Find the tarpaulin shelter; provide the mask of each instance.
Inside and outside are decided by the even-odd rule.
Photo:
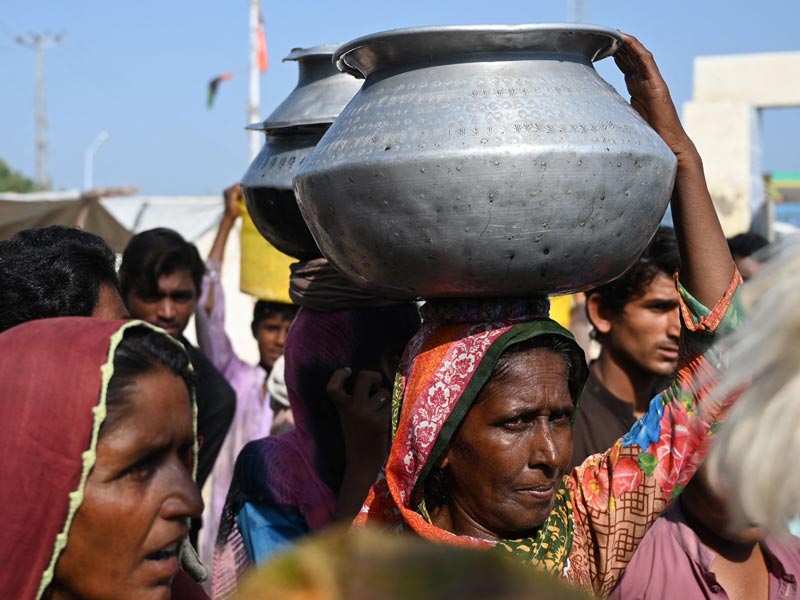
[[[102,203],[101,192],[83,192],[76,190],[53,192],[38,192],[25,194],[15,193],[0,193],[0,239],[7,239],[19,231],[51,225],[75,226],[103,237],[116,252],[121,252],[127,244],[133,233],[116,219]]]
[[[22,230],[53,225],[61,225],[78,227],[103,237],[116,252],[121,253],[134,234],[156,227],[166,227],[176,230],[187,240],[195,242],[215,228],[222,214],[223,206],[220,196],[148,196],[132,195],[136,188],[112,188],[87,191],[71,190],[54,192],[14,193],[0,193],[0,239],[5,239]]]

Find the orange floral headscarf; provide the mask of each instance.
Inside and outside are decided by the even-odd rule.
[[[488,548],[496,545],[491,542],[467,536],[460,536],[434,526],[427,517],[423,496],[424,483],[482,388],[490,378],[502,354],[511,346],[542,335],[556,336],[568,342],[573,357],[570,375],[571,392],[576,404],[588,374],[583,353],[569,331],[547,317],[547,300],[529,301],[501,301],[428,303],[422,310],[426,324],[408,345],[394,389],[393,410],[393,443],[386,465],[355,522],[355,527],[375,525],[394,530],[410,530],[432,541],[463,547]],[[559,525],[550,520],[560,518],[555,513],[540,529],[539,536],[557,530],[563,541],[561,550],[557,550],[554,543],[544,544],[564,559],[530,556],[532,562],[551,561],[553,570],[562,567],[570,548],[571,521],[564,513]],[[515,552],[526,541],[503,540],[507,550]],[[530,543],[531,552],[540,552],[542,545]],[[563,488],[558,494],[567,494]]]

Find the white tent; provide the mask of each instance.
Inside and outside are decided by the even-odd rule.
[[[82,192],[75,189],[57,192],[40,192],[28,194],[0,193],[0,239],[4,239],[23,229],[57,224],[80,227],[103,237],[119,254],[133,234],[157,227],[166,227],[176,230],[186,239],[196,244],[202,256],[207,256],[213,242],[224,207],[222,196],[125,196],[101,197],[105,191]],[[240,248],[238,227],[232,234],[226,250],[222,279],[226,297],[226,327],[235,350],[243,360],[254,363],[258,361],[257,347],[249,330],[254,298],[239,292]],[[194,327],[192,322],[185,333],[191,341],[195,342]]]

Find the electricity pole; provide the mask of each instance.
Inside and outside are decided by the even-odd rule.
[[[45,34],[29,34],[25,36],[17,36],[15,41],[21,45],[31,48],[35,53],[35,89],[36,157],[35,183],[38,190],[50,190],[50,180],[47,155],[48,151],[47,130],[48,123],[46,112],[44,77],[44,51],[62,40],[64,33],[55,35]]]
[[[576,23],[587,23],[587,8],[588,0],[569,0],[569,21]]]
[[[94,155],[99,147],[110,137],[106,130],[100,132],[96,138],[86,150],[84,160],[84,190],[91,190],[93,186],[93,167]]]
[[[249,29],[250,49],[248,115],[248,124],[259,122],[260,104],[260,78],[258,48],[258,44],[260,13],[260,0],[249,0]],[[264,135],[257,131],[250,131],[249,136],[249,160],[252,161],[260,151]]]

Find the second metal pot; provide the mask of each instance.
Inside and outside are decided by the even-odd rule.
[[[248,211],[260,233],[281,252],[302,260],[317,258],[322,256],[298,208],[292,184],[292,180],[299,167],[320,140],[327,126],[307,128],[298,133],[283,134],[266,132],[266,142],[242,178],[241,185]]]
[[[361,82],[338,71],[333,65],[332,56],[337,45],[330,44],[309,48],[295,48],[283,61],[297,61],[299,71],[297,84],[288,97],[261,123],[247,128],[265,132],[266,142],[240,181],[249,212],[259,232],[274,246],[283,253],[304,260],[322,256],[298,209],[292,185],[293,178],[297,170],[338,114],[361,86]]]
[[[361,86],[361,82],[351,77],[343,76],[333,65],[332,56],[338,45],[334,43],[307,48],[294,48],[284,61],[295,61],[298,66],[298,83],[289,95],[266,119],[263,124],[266,130],[274,131],[280,128],[313,125],[328,125],[333,122],[340,112]]]

